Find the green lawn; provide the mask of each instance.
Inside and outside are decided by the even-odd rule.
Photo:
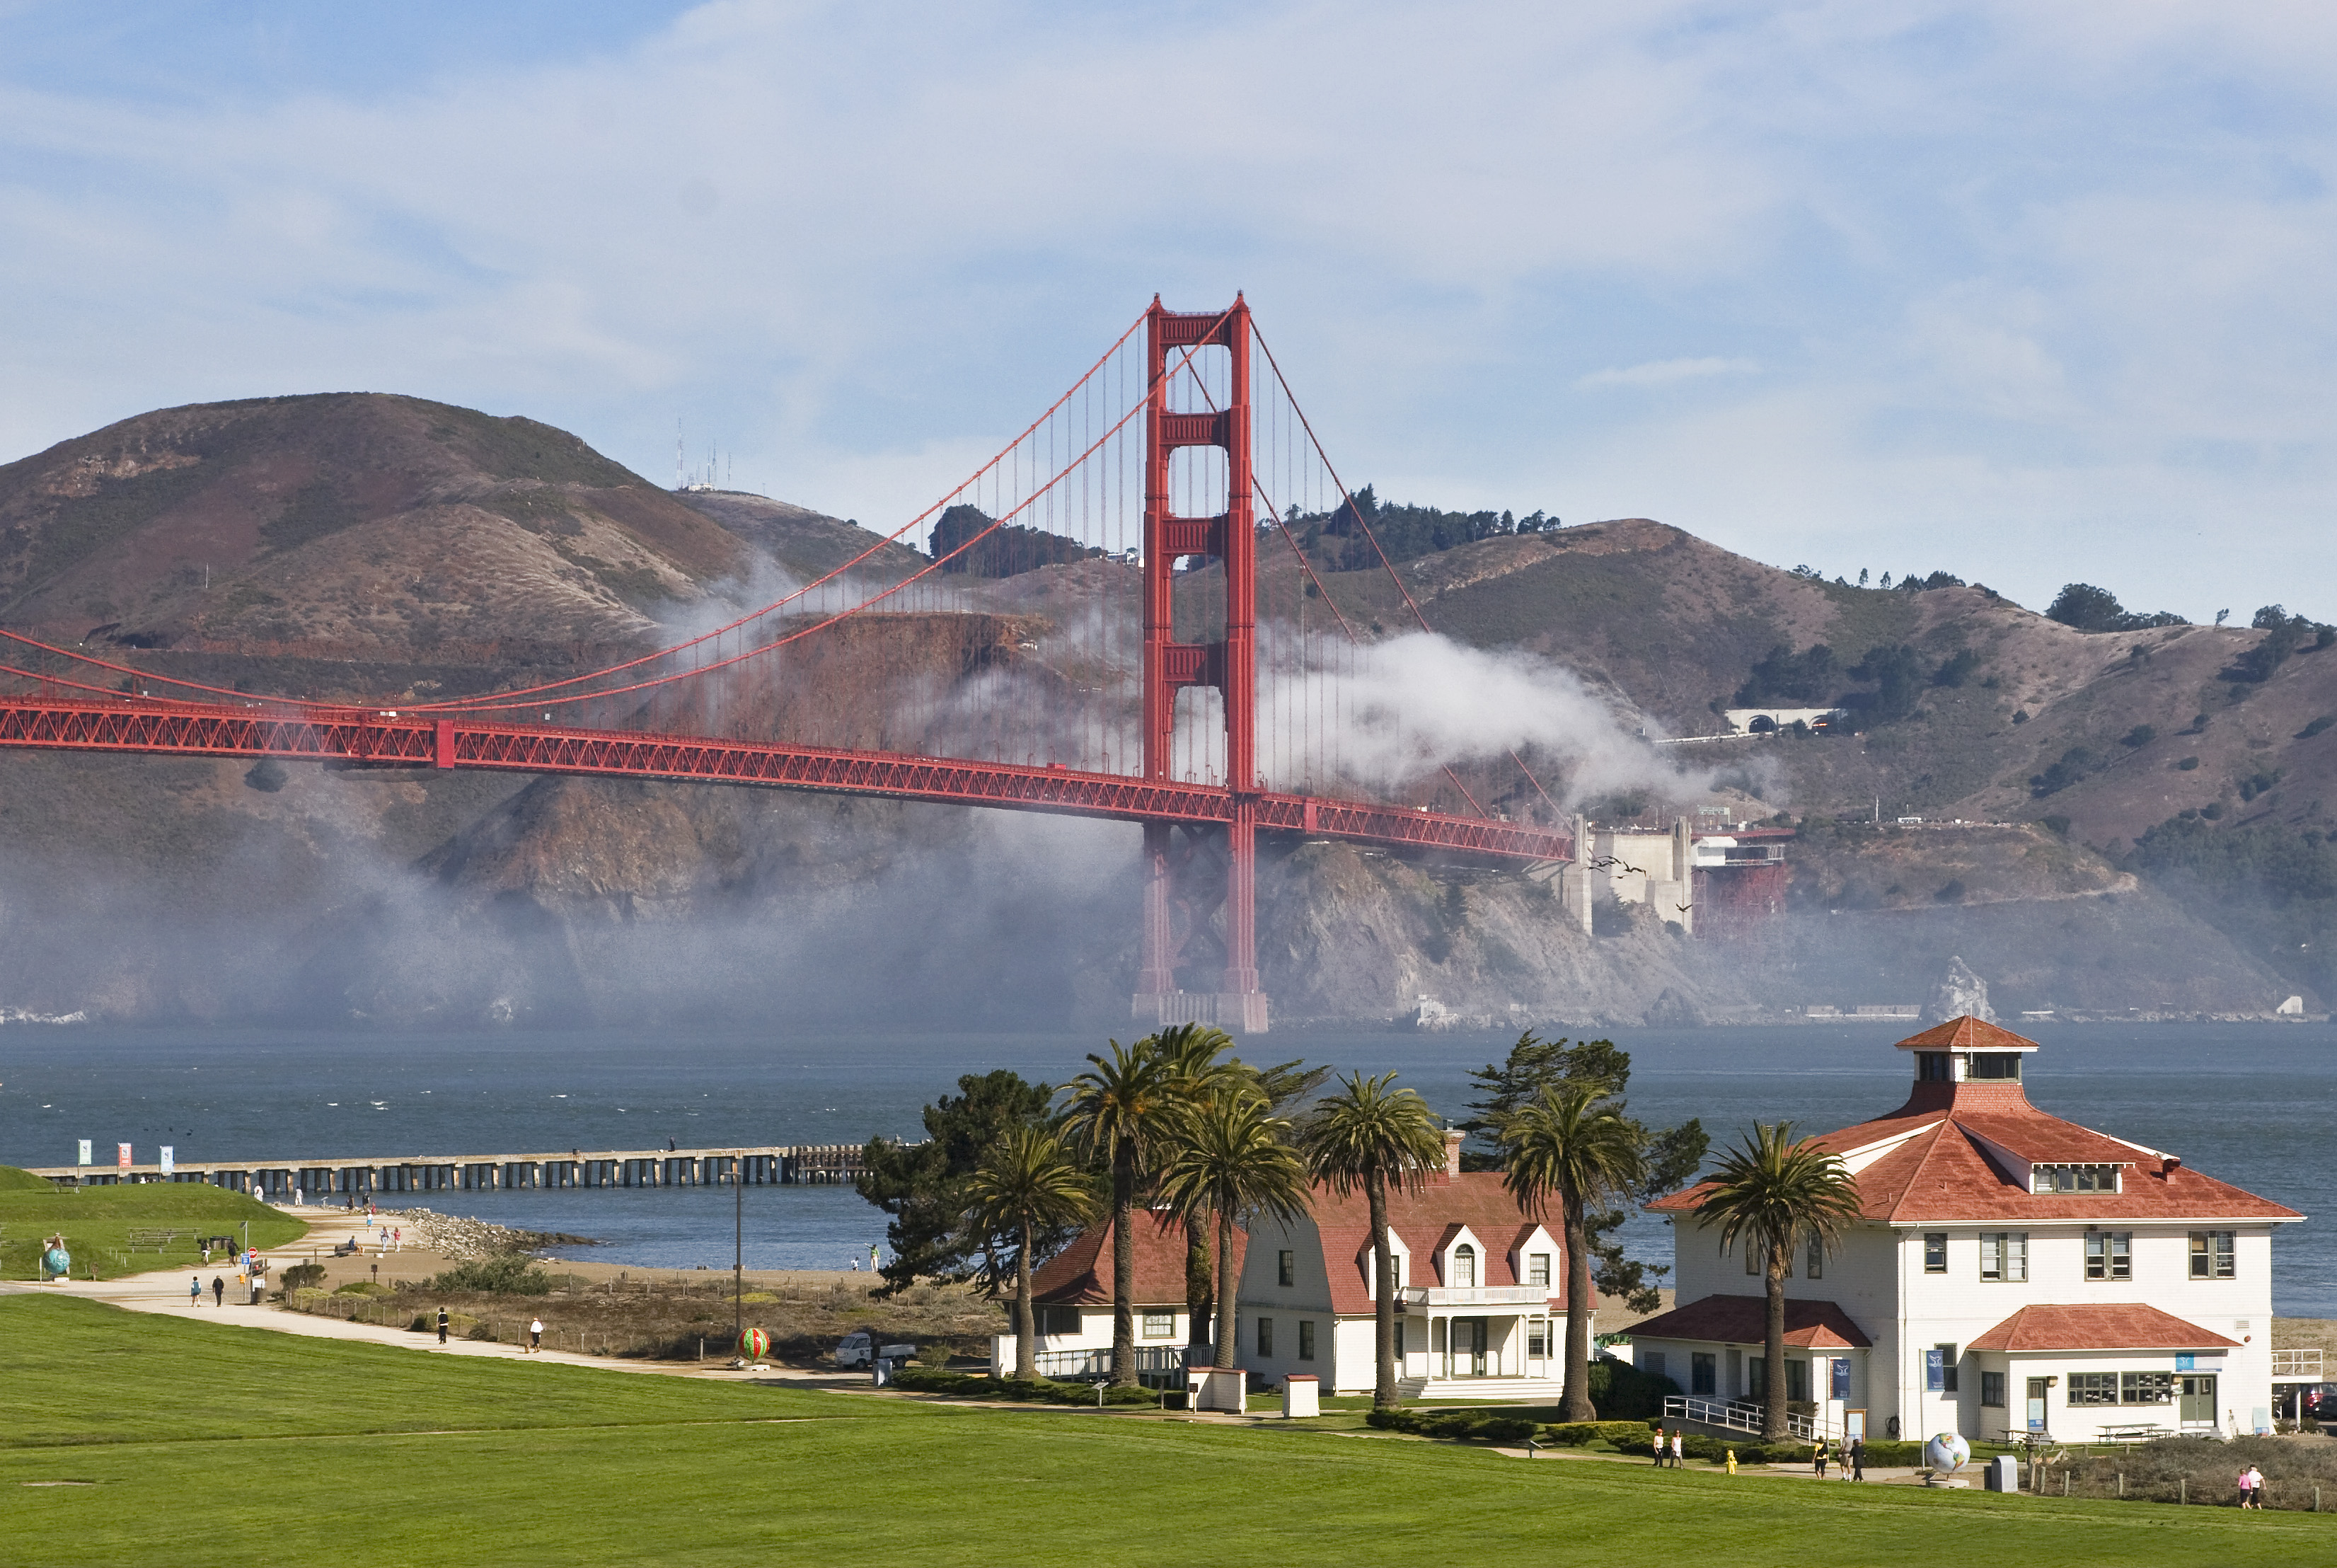
[[[0,1484],[15,1560],[63,1563],[534,1564],[800,1563],[953,1564],[1315,1563],[1620,1564],[1707,1554],[1732,1565],[1932,1564],[1980,1541],[1990,1560],[2037,1564],[2290,1564],[2337,1559],[2337,1518],[1846,1486],[1590,1462],[1518,1462],[1462,1446],[1272,1428],[1253,1430],[1072,1410],[972,1411],[854,1394],[717,1385],[531,1362],[434,1357],[114,1309],[57,1297],[0,1297],[0,1381],[11,1416],[0,1436]]]
[[[73,1259],[73,1277],[105,1279],[172,1267],[195,1267],[200,1256],[191,1239],[203,1234],[242,1236],[248,1220],[252,1244],[262,1250],[282,1246],[306,1234],[306,1225],[249,1198],[226,1189],[196,1182],[160,1182],[62,1189],[33,1177],[36,1186],[0,1185],[0,1274],[17,1280],[33,1279],[41,1240],[61,1231]],[[128,1252],[130,1231],[141,1228],[172,1228],[184,1233],[163,1251]]]

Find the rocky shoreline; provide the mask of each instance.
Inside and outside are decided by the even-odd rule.
[[[464,1216],[442,1214],[426,1209],[381,1210],[375,1210],[375,1224],[395,1226],[406,1231],[406,1242],[461,1262],[515,1252],[539,1252],[552,1247],[591,1247],[601,1244],[595,1239],[557,1232],[541,1232],[506,1227]]]

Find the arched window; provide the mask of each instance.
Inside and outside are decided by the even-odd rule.
[[[1474,1289],[1477,1285],[1477,1256],[1474,1247],[1465,1241],[1454,1248],[1452,1254],[1452,1289]]]

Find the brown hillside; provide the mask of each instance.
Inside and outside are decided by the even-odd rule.
[[[748,557],[724,530],[565,433],[522,417],[502,418],[415,398],[375,394],[338,394],[195,406],[137,416],[0,468],[0,619],[44,639],[178,651],[367,658],[497,660],[511,644],[625,643],[653,630],[643,607],[697,597],[704,583],[739,572]]]

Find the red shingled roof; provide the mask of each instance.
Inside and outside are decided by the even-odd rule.
[[[1866,1219],[1914,1223],[1972,1220],[2301,1219],[2296,1211],[2186,1168],[2176,1161],[2035,1109],[2018,1080],[1913,1083],[1907,1102],[1886,1116],[1821,1136],[1819,1145],[1845,1157],[1900,1137],[1905,1141],[1863,1167],[1856,1178]],[[1984,1142],[2028,1161],[2121,1164],[2123,1191],[2116,1193],[2033,1193],[1987,1153]],[[2029,1044],[2006,1031],[1966,1016],[1925,1031],[1903,1044],[1957,1050]],[[1658,1212],[1688,1213],[1701,1201],[1708,1184],[1701,1183],[1648,1205]]]
[[[1633,1338],[1673,1338],[1759,1346],[1765,1340],[1765,1299],[1755,1296],[1714,1295],[1630,1326]],[[1785,1301],[1785,1343],[1790,1347],[1807,1348],[1868,1348],[1872,1342],[1843,1309],[1833,1301],[1788,1299]]]
[[[2240,1342],[2187,1322],[2156,1308],[2137,1303],[2117,1304],[2039,1305],[2026,1307],[1970,1343],[1967,1349],[2011,1352],[2209,1349],[2237,1347]]]
[[[1899,1049],[1962,1052],[1975,1051],[2036,1050],[2038,1044],[1968,1014],[1927,1029],[1898,1044]]]
[[[1107,1220],[1082,1231],[1072,1242],[1033,1272],[1033,1302],[1059,1305],[1110,1303],[1113,1298],[1114,1255],[1111,1223]],[[1187,1241],[1182,1225],[1165,1212],[1140,1209],[1131,1217],[1135,1259],[1133,1306],[1183,1306],[1187,1301]],[[1238,1279],[1246,1250],[1247,1235],[1236,1230],[1234,1269]],[[1217,1242],[1213,1225],[1205,1238],[1214,1265]]]
[[[1523,1213],[1496,1171],[1431,1175],[1422,1191],[1389,1194],[1388,1222],[1414,1262],[1403,1283],[1411,1288],[1445,1285],[1428,1272],[1456,1226],[1466,1225],[1480,1243],[1479,1285],[1488,1287],[1522,1285],[1513,1254],[1540,1221]],[[1367,1200],[1360,1192],[1345,1197],[1319,1185],[1312,1195],[1310,1208],[1321,1235],[1334,1310],[1343,1315],[1364,1315],[1374,1310],[1369,1294],[1371,1238]],[[1550,1309],[1564,1309],[1565,1259],[1558,1224],[1547,1225],[1552,1239]]]

